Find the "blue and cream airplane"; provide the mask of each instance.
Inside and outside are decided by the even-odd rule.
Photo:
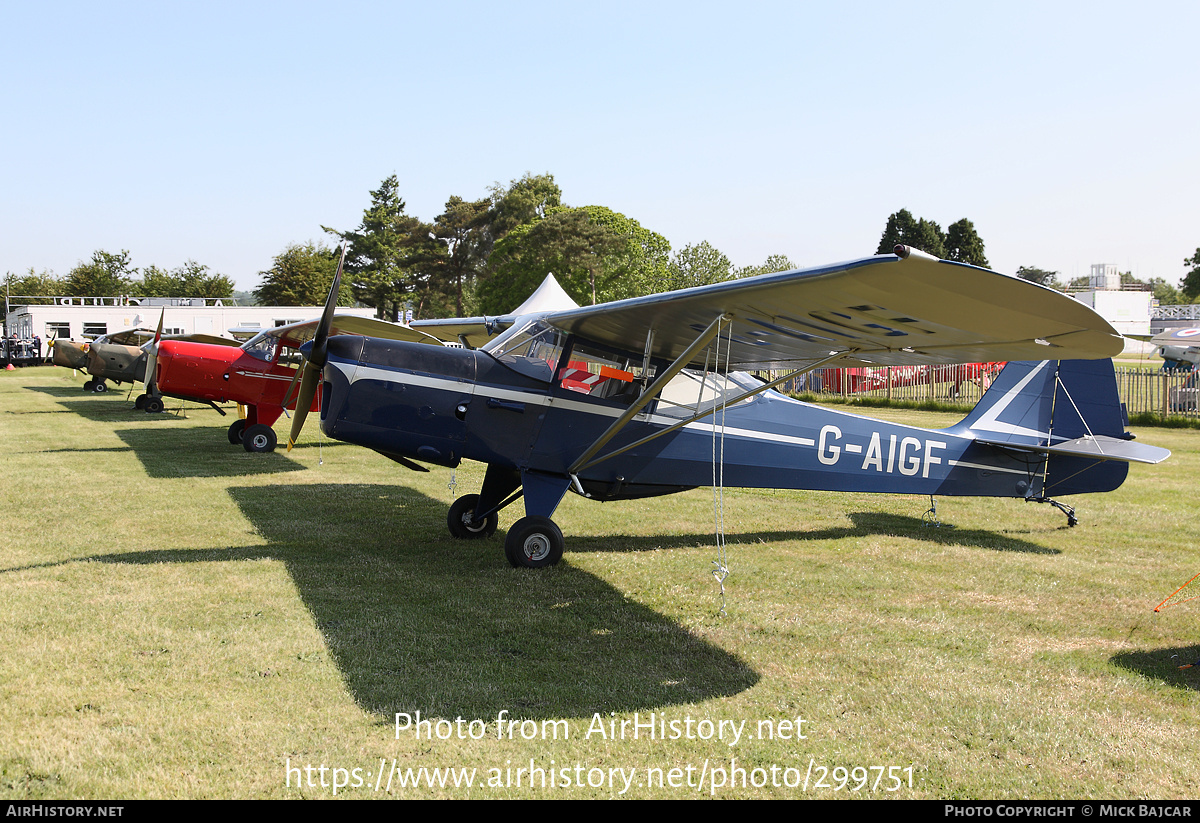
[[[710,484],[716,467],[725,486],[1006,497],[1056,504],[1075,523],[1074,512],[1054,497],[1117,489],[1132,462],[1160,462],[1169,451],[1131,442],[1109,359],[1123,348],[1120,335],[1090,308],[1060,293],[1020,279],[936,258],[899,245],[893,253],[807,270],[789,271],[588,307],[528,308],[503,317],[414,323],[420,329],[467,346],[461,349],[328,333],[327,321],[307,348],[291,443],[301,431],[309,399],[321,387],[321,427],[328,436],[374,449],[411,468],[424,469],[417,461],[454,468],[465,458],[488,464],[482,489],[452,503],[448,530],[459,538],[483,538],[496,532],[499,511],[523,498],[525,514],[508,529],[504,552],[514,566],[538,567],[557,563],[564,549],[563,534],[551,518],[568,490],[595,501],[650,497]],[[966,420],[948,429],[932,430],[885,422],[799,402],[772,389],[786,380],[825,366],[924,365],[1004,360],[1010,363]],[[746,369],[785,371],[770,382],[756,379]]]

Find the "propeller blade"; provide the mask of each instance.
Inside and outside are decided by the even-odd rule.
[[[308,358],[317,368],[324,368],[327,350],[327,343],[333,320],[338,298],[346,253],[346,244],[343,243],[339,262],[321,318],[315,331],[312,348]]]
[[[347,246],[343,243],[339,261],[321,318],[315,331],[311,349],[301,369],[303,374],[288,442],[287,451],[291,451],[297,441],[313,401],[327,357],[327,344],[337,303]]]
[[[148,394],[156,394],[156,389],[154,383],[154,379],[156,370],[157,354],[158,345],[161,339],[165,313],[165,308],[163,308],[158,325],[153,344],[147,351],[147,361],[144,380],[144,384]]]

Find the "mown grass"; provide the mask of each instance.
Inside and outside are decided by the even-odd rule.
[[[1143,431],[1140,439],[1175,451],[1164,465],[1138,466],[1115,494],[1074,498],[1082,523],[1071,530],[1057,511],[1016,501],[938,498],[941,529],[921,525],[927,497],[728,490],[723,505],[731,560],[724,613],[714,577],[713,498],[707,489],[655,500],[597,504],[569,496],[556,515],[569,543],[563,564],[534,574],[507,566],[500,541],[456,542],[445,531],[446,508],[456,495],[478,490],[481,467],[440,470],[416,475],[369,451],[319,440],[313,426],[293,454],[250,455],[227,444],[224,420],[207,409],[173,403],[157,418],[134,412],[122,395],[86,396],[68,371],[45,368],[0,374],[0,408],[5,444],[0,592],[0,795],[7,798],[330,797],[335,768],[362,770],[367,786],[340,788],[338,797],[616,797],[624,786],[511,787],[518,768],[570,769],[571,782],[619,768],[640,770],[626,797],[1193,798],[1200,795],[1200,668],[1177,669],[1200,656],[1195,602],[1152,613],[1154,606],[1197,570],[1195,497],[1200,431],[1158,429]],[[595,716],[620,723],[651,716],[669,722],[745,722],[741,741],[586,736]],[[893,793],[817,787],[818,767],[912,767],[912,786]],[[475,768],[477,786],[374,789],[378,768]],[[485,739],[420,739],[394,728],[395,713],[482,722]],[[747,785],[695,788],[701,770],[743,767]],[[869,414],[937,427],[958,419],[954,414],[878,409]],[[531,739],[495,739],[500,713],[539,730]],[[810,788],[748,785],[773,776],[809,778]],[[645,784],[674,768],[684,786]],[[781,721],[803,719],[801,740]]]

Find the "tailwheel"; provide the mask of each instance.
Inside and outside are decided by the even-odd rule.
[[[261,424],[256,424],[245,429],[241,442],[246,451],[253,453],[261,453],[270,452],[275,449],[277,441],[275,432],[271,427]]]
[[[228,438],[230,443],[234,445],[240,445],[243,441],[243,437],[246,426],[246,422],[243,418],[233,422],[228,429]]]
[[[498,514],[493,512],[478,523],[473,519],[479,497],[476,493],[458,498],[450,507],[447,519],[448,527],[452,536],[461,539],[475,539],[488,537],[495,533],[498,525]]]
[[[506,557],[514,567],[537,568],[555,565],[562,557],[564,546],[564,540],[561,530],[550,518],[539,516],[528,516],[517,520],[509,530],[505,542]]]

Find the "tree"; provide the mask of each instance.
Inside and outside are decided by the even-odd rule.
[[[469,300],[476,281],[481,275],[492,247],[491,239],[488,231],[493,215],[492,200],[466,201],[456,195],[447,200],[444,213],[436,217],[433,227],[433,236],[445,244],[445,253],[433,260],[438,270],[432,275],[435,282],[454,297],[455,314],[460,317],[464,316],[464,292]]]
[[[420,264],[429,262],[435,251],[429,237],[432,227],[405,213],[405,203],[398,194],[399,182],[397,176],[393,174],[383,180],[377,190],[371,191],[371,205],[364,210],[362,220],[357,230],[344,232],[322,226],[324,230],[342,239],[347,245],[346,270],[357,298],[378,310],[379,316],[395,320],[403,307],[428,285],[427,271],[422,271]]]
[[[339,255],[337,250],[310,242],[304,245],[292,244],[276,256],[270,269],[259,273],[262,283],[254,293],[259,305],[320,306],[324,304],[336,272]],[[353,305],[354,299],[352,287],[344,281],[339,291],[338,305]]]
[[[622,243],[621,238],[589,220],[585,211],[559,207],[543,219],[516,227],[497,243],[491,258],[494,275],[478,290],[480,309],[484,314],[504,314],[525,300],[550,273],[555,274],[561,286],[576,302],[587,303],[591,293],[590,284],[594,284],[607,256],[617,253]]]
[[[756,266],[748,266],[737,269],[735,273],[736,278],[742,278],[784,271],[792,270],[798,267],[786,256],[779,254],[772,254],[763,263]]]
[[[46,269],[38,273],[31,267],[25,275],[19,277],[11,272],[5,273],[4,284],[6,293],[11,295],[28,296],[48,296],[64,295],[66,291],[65,281]]]
[[[479,290],[480,311],[491,314],[510,311],[530,295],[548,274],[553,273],[564,290],[580,304],[604,302],[655,292],[666,276],[670,245],[664,237],[643,227],[635,220],[601,206],[548,208],[545,218],[516,227],[496,244],[489,262],[493,275]]]
[[[1061,283],[1058,279],[1058,272],[1054,271],[1044,270],[1034,267],[1021,266],[1016,271],[1017,276],[1023,279],[1049,287],[1061,290],[1063,287]]]
[[[984,249],[984,243],[977,233],[973,224],[970,220],[963,218],[949,226],[946,233],[944,246],[946,255],[945,259],[987,268],[989,266]]]
[[[941,259],[947,259],[947,237],[936,222],[916,218],[905,208],[889,216],[875,254],[890,254],[898,243],[918,249]],[[970,227],[972,235],[974,230],[970,222],[964,219],[955,225],[966,224],[958,231],[965,235],[964,227]],[[982,256],[983,241],[979,241],[978,254]]]
[[[1181,290],[1185,299],[1190,303],[1195,302],[1200,295],[1200,248],[1198,248],[1193,256],[1184,260],[1185,267],[1191,267],[1183,279],[1181,285]]]
[[[130,254],[126,249],[117,254],[99,250],[94,252],[91,261],[78,263],[66,276],[64,294],[71,296],[115,296],[129,293],[133,288],[137,269],[131,265]]]
[[[561,206],[561,191],[551,174],[533,175],[527,172],[521,179],[512,181],[506,190],[498,183],[494,184],[491,190],[493,206],[488,228],[493,242],[500,240],[506,234],[519,226],[544,219],[551,209]]]
[[[1160,305],[1174,305],[1186,302],[1180,289],[1170,283],[1163,278],[1159,277],[1155,277],[1146,282],[1151,286],[1155,298]]]
[[[707,285],[732,279],[734,275],[730,259],[706,241],[697,244],[686,246],[672,256],[668,264],[664,280],[657,286],[656,291],[665,291]]]
[[[220,274],[210,274],[207,266],[188,260],[181,266],[169,272],[152,265],[145,269],[140,284],[134,284],[135,293],[149,297],[180,297],[227,298],[233,296],[234,284],[231,278]]]

